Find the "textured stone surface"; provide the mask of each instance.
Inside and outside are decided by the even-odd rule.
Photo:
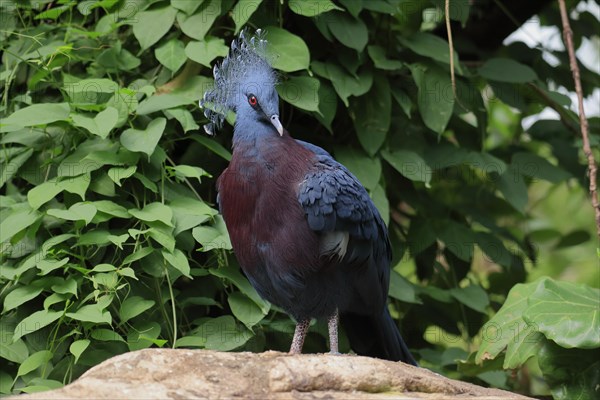
[[[404,364],[357,356],[309,355],[290,355],[278,352],[254,353],[226,353],[202,350],[148,349],[124,354],[108,360],[88,371],[76,381],[58,390],[12,397],[19,400],[50,399],[213,399],[231,398],[252,399],[525,399],[525,397],[499,390],[483,388],[475,385],[446,378],[427,370]]]

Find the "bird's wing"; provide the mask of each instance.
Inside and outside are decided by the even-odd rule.
[[[343,166],[328,155],[317,154],[315,163],[306,175],[299,187],[299,201],[304,210],[309,228],[318,233],[320,237],[320,255],[324,262],[323,266],[332,267],[341,267],[340,271],[348,272],[352,278],[354,294],[348,307],[357,313],[370,313],[385,305],[389,285],[391,250],[387,229],[379,213],[362,184]]]
[[[346,234],[351,238],[383,243],[385,253],[390,253],[387,230],[379,213],[365,189],[355,176],[323,150],[324,154],[316,153],[316,163],[309,171],[300,185],[298,198],[305,212],[309,227],[313,230],[323,234],[326,241],[329,233],[338,232]],[[340,235],[339,240],[344,240]],[[331,233],[328,237],[331,241]]]

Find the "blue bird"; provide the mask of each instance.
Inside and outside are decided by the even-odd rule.
[[[289,353],[300,353],[312,318],[327,319],[331,353],[338,353],[338,320],[344,326],[352,348],[357,354],[416,364],[387,308],[391,253],[387,229],[379,213],[365,189],[349,171],[322,148],[292,138],[282,125],[279,116],[279,98],[276,90],[277,76],[266,60],[265,51],[267,43],[259,29],[252,38],[243,32],[232,43],[230,53],[214,70],[214,88],[206,92],[200,104],[210,122],[204,128],[210,134],[220,127],[228,111],[236,112],[232,160],[217,181],[219,207],[225,221],[237,259],[252,285],[263,298],[282,308],[298,322]]]

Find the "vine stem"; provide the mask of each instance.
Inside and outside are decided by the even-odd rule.
[[[165,271],[168,285],[172,311],[173,321],[173,334],[172,349],[176,348],[176,345],[178,333],[178,329],[176,309],[174,294],[168,270],[165,263]]]
[[[588,129],[588,122],[585,114],[583,100],[583,94],[580,76],[580,72],[575,53],[573,41],[573,33],[570,24],[566,6],[564,0],[558,0],[563,28],[563,40],[568,51],[570,66],[574,81],[575,89],[578,101],[580,129],[583,143],[583,151],[587,159],[589,178],[589,190],[594,211],[598,238],[600,239],[600,208],[598,200],[597,185],[597,165],[590,145]]]
[[[456,79],[455,75],[454,60],[454,50],[452,32],[450,21],[450,0],[445,0],[445,5],[444,9],[445,17],[445,21],[449,46],[449,62],[451,82],[452,91],[453,95],[457,102],[464,110],[468,111],[469,109],[465,106],[462,103],[458,97],[457,92]]]

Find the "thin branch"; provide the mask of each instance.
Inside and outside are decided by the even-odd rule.
[[[575,53],[573,41],[573,33],[570,24],[565,2],[564,0],[558,0],[563,28],[563,38],[568,52],[570,63],[570,68],[572,72],[578,101],[580,126],[583,143],[583,150],[588,162],[589,181],[589,190],[591,197],[591,202],[594,209],[598,237],[600,240],[600,208],[598,200],[597,187],[597,166],[590,144],[588,130],[588,122],[585,114],[583,100],[583,94],[581,84],[580,73]]]
[[[455,73],[454,62],[454,50],[452,33],[450,21],[450,9],[449,5],[451,0],[445,0],[445,20],[448,39],[449,47],[449,57],[450,69],[451,83],[453,95],[457,102],[465,111],[469,111],[469,109],[463,105],[459,98],[458,99],[457,90]]]
[[[574,117],[568,114],[567,110],[551,98],[539,87],[532,83],[528,83],[527,86],[533,90],[539,97],[543,99],[547,106],[551,108],[556,111],[559,115],[561,121],[566,128],[570,130],[573,134],[578,135],[579,131],[577,127],[572,123],[574,118]]]

